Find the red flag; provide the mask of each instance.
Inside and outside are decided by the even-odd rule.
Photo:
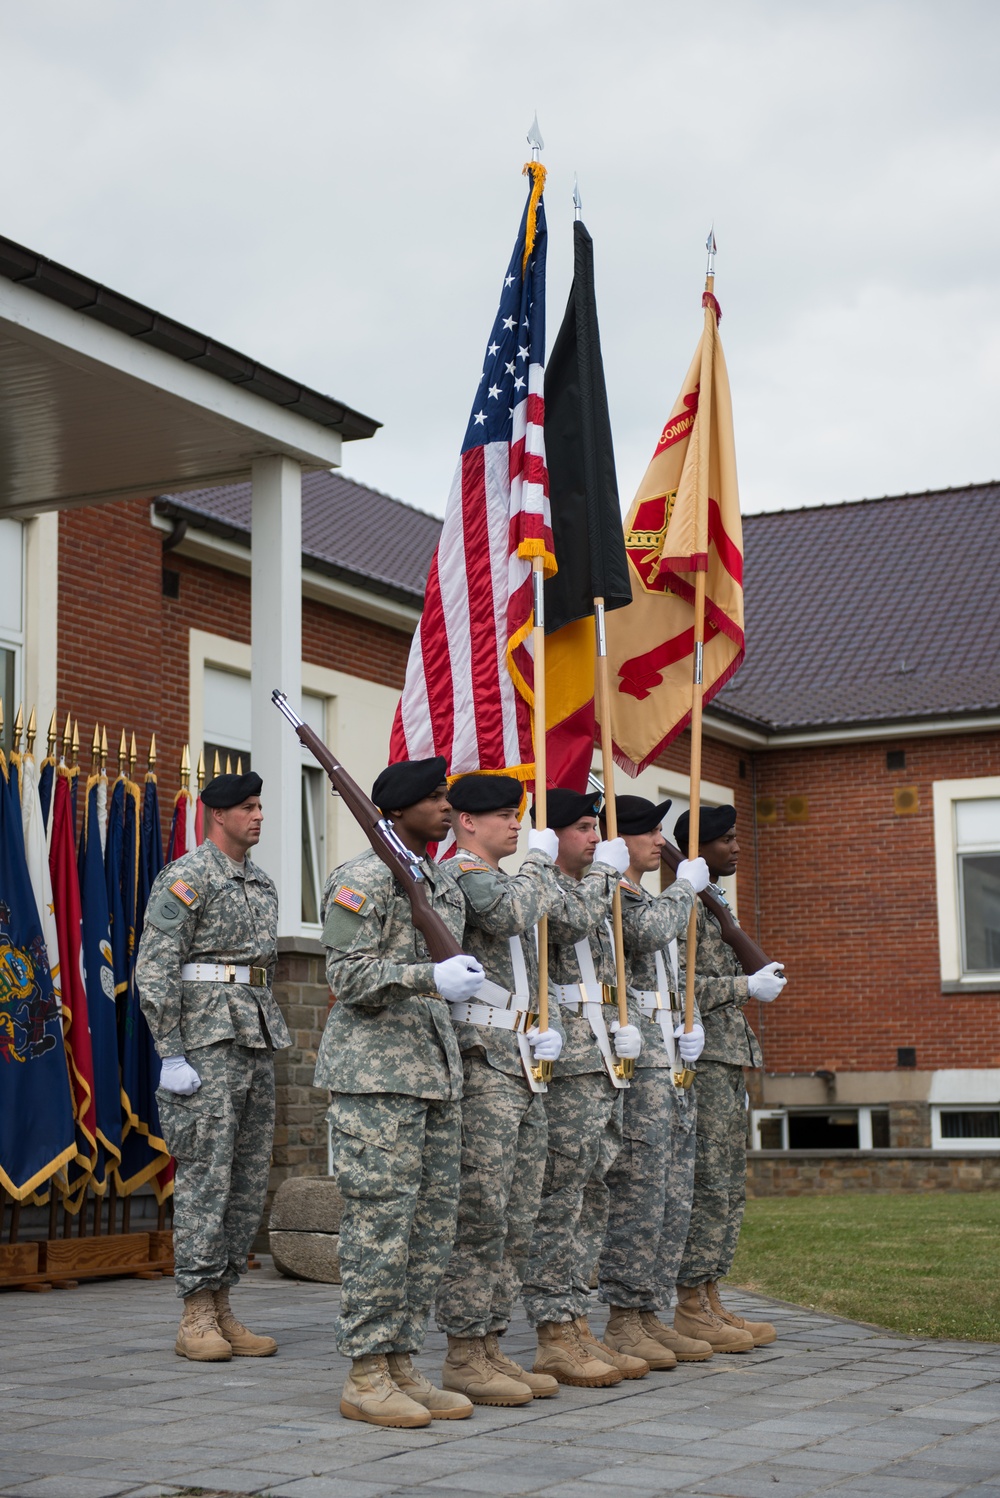
[[[63,1031],[73,1099],[76,1134],[76,1157],[67,1166],[68,1186],[65,1204],[71,1212],[78,1211],[98,1158],[94,1071],[83,960],[82,915],[76,860],[71,781],[62,765],[57,773],[52,818],[52,835],[49,859],[60,958]]]

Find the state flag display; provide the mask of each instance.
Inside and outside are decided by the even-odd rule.
[[[107,775],[103,772],[90,776],[86,789],[85,819],[79,861],[84,965],[93,1059],[95,1116],[98,1151],[92,1185],[101,1194],[121,1157],[122,1117],[114,975],[110,939],[110,923],[101,839],[101,813],[102,791],[106,814]]]
[[[446,512],[440,542],[429,571],[423,612],[411,647],[404,688],[391,735],[389,762],[444,755],[450,774],[497,769],[527,781],[534,776],[531,710],[533,692],[531,633],[533,612],[532,561],[541,556],[546,576],[555,572],[544,442],[544,291],[546,231],[542,194],[546,170],[536,160],[525,167],[531,186],[501,295]]]
[[[40,921],[25,861],[20,803],[13,795],[3,757],[0,752],[0,1080],[0,1185],[17,1201],[24,1201],[41,1188],[76,1154],[73,1114],[61,1019],[55,997]]]
[[[558,570],[545,584],[547,777],[550,784],[585,791],[592,762],[595,734],[595,599],[601,598],[607,611],[627,606],[632,596],[623,540],[612,436],[597,317],[592,238],[581,221],[574,222],[574,276],[566,311],[549,360],[545,378],[546,438],[553,537]]]
[[[717,326],[721,315],[713,293],[705,291],[703,336],[625,522],[625,538],[633,595],[633,603],[608,618],[615,760],[634,776],[651,763],[690,723],[693,679],[695,574],[706,572],[706,610],[703,679],[706,704],[737,671],[744,657],[743,552],[729,383]]]

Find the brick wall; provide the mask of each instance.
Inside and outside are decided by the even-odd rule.
[[[250,579],[162,550],[163,532],[151,526],[149,500],[139,499],[60,513],[58,710],[60,726],[69,710],[80,722],[82,766],[88,770],[95,717],[108,728],[110,774],[117,774],[117,750],[122,727],[139,742],[138,772],[145,773],[150,736],[155,731],[165,839],[167,834],[181,751],[188,735],[189,705],[188,640],[193,627],[245,643],[250,641]],[[308,599],[303,601],[303,659],[401,690],[410,643],[410,635]],[[163,597],[162,570],[165,565],[180,575],[178,599]],[[191,746],[195,762],[200,746]]]

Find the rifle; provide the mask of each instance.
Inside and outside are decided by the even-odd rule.
[[[729,909],[707,890],[700,893],[699,898],[719,923],[723,940],[731,947],[746,974],[756,973],[771,961],[757,943],[738,925]],[[685,855],[671,842],[666,841],[661,853],[661,860],[675,875],[678,865]]]
[[[407,895],[410,902],[413,926],[423,934],[430,958],[435,964],[462,953],[461,948],[428,899],[425,877],[418,856],[405,846],[392,826],[310,727],[291,708],[284,693],[277,689],[272,692],[273,702],[295,729],[299,739],[326,772],[336,794],[340,796],[365,833],[374,851],[392,873]]]

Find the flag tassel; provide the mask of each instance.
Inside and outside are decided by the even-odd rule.
[[[610,686],[605,619],[605,604],[602,596],[594,599],[594,613],[596,637],[596,665],[595,682],[597,717],[601,732],[602,767],[605,792],[606,835],[609,841],[618,837],[614,776],[614,762],[610,706]],[[620,884],[616,882],[612,905],[612,924],[616,971],[616,993],[619,1023],[623,1027],[629,1024],[625,969]],[[635,1061],[630,1058],[619,1058],[615,1066],[615,1073],[626,1081],[634,1075]]]

